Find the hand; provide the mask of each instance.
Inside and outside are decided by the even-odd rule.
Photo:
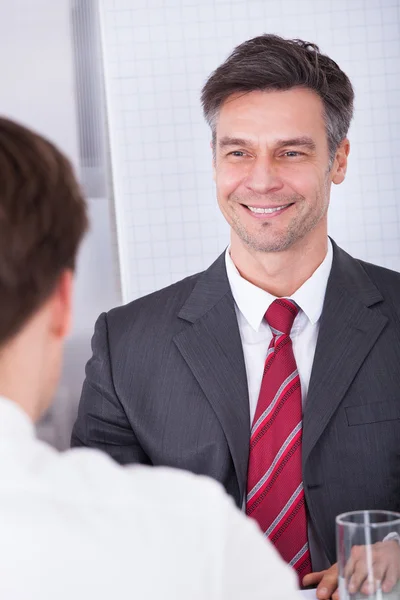
[[[359,590],[366,595],[374,593],[380,584],[383,593],[390,593],[400,578],[400,544],[396,541],[389,540],[376,543],[370,548],[371,556],[367,557],[367,546],[353,546],[350,557],[346,565],[344,573],[348,590],[352,594]],[[372,564],[373,572],[373,581],[368,581],[367,560]]]
[[[332,597],[332,600],[339,600],[338,583],[338,566],[336,562],[333,566],[328,569],[323,571],[310,573],[304,577],[302,582],[304,587],[313,586],[317,586],[316,595],[319,600],[328,600]]]
[[[352,594],[358,591],[366,595],[373,593],[380,583],[383,592],[390,593],[400,578],[400,546],[397,541],[388,540],[374,544],[371,549],[371,562],[373,566],[374,583],[367,581],[367,546],[354,546],[344,572],[348,590]],[[336,562],[329,570],[312,573],[304,577],[303,586],[318,585],[316,593],[319,600],[327,600],[332,597],[332,600],[339,600],[338,585],[338,567]]]

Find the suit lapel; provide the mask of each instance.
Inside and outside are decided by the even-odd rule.
[[[334,244],[334,256],[331,274],[328,282],[308,394],[303,417],[303,465],[306,462],[311,452],[343,398],[355,376],[380,335],[387,322],[387,318],[378,312],[368,308],[383,299],[379,291],[370,279],[359,262],[348,255]]]
[[[244,495],[248,462],[250,422],[247,380],[242,347],[233,300],[225,268],[225,258],[222,254],[213,265],[201,276],[178,316],[191,324],[174,337],[175,343],[214,410],[226,437],[234,463],[240,491],[240,504]],[[387,317],[369,308],[384,299],[364,270],[360,262],[351,257],[333,243],[334,255],[331,274],[328,282],[317,345],[303,418],[303,465],[307,459],[343,398],[362,364],[378,339],[387,322]]]
[[[239,504],[244,495],[247,472],[249,446],[250,422],[247,381],[242,347],[233,300],[226,273],[224,254],[202,276],[179,314],[180,318],[190,322],[191,326],[185,328],[174,337],[175,343],[199,384],[218,418],[227,440],[235,468],[240,491]]]

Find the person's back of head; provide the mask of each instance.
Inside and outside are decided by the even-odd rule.
[[[0,118],[0,381],[0,395],[6,396],[22,406],[31,418],[37,419],[47,406],[57,384],[62,352],[62,342],[69,328],[71,307],[72,281],[78,248],[87,227],[86,205],[68,159],[49,141],[23,126],[4,118]]]

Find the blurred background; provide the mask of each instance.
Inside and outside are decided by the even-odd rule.
[[[71,158],[87,196],[92,227],[81,250],[76,282],[74,327],[66,347],[64,372],[54,405],[38,426],[39,435],[60,449],[68,448],[71,429],[76,415],[94,323],[100,313],[207,267],[228,244],[228,229],[217,208],[211,170],[210,133],[202,117],[199,95],[207,76],[227,57],[233,47],[246,39],[267,32],[314,42],[337,62],[352,80],[356,92],[355,118],[350,131],[351,152],[347,179],[341,186],[334,187],[330,212],[330,233],[339,244],[355,256],[400,271],[400,35],[400,0],[56,0],[0,0],[0,113],[20,121],[50,138]]]
[[[120,284],[110,172],[108,165],[108,145],[98,11],[98,3],[89,1],[78,2],[67,0],[16,0],[12,2],[0,0],[0,113],[19,121],[45,135],[59,146],[72,160],[84,188],[89,204],[91,226],[80,253],[76,280],[74,326],[66,345],[64,371],[54,404],[38,427],[39,435],[60,449],[68,448],[73,423],[75,419],[84,375],[84,366],[91,353],[90,342],[95,320],[100,313],[121,302]]]

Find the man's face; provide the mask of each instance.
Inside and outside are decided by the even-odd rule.
[[[214,171],[219,207],[232,229],[232,244],[239,243],[259,252],[279,252],[289,248],[298,241],[316,234],[326,235],[326,219],[332,174],[329,170],[329,157],[327,137],[323,114],[323,104],[319,96],[310,90],[298,88],[285,91],[255,91],[245,94],[234,94],[225,101],[221,108],[217,124]]]

